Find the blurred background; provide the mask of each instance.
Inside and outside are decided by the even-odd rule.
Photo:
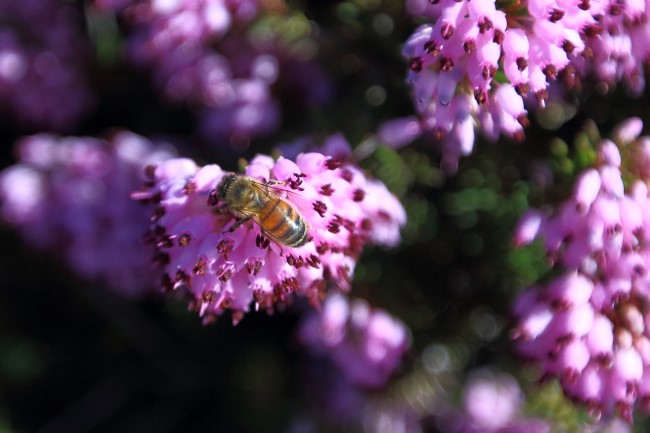
[[[433,140],[424,138],[397,150],[372,137],[384,121],[413,114],[401,47],[418,23],[401,0],[302,1],[259,0],[248,10],[233,0],[230,24],[210,37],[194,34],[209,57],[175,60],[147,48],[156,26],[145,8],[132,7],[135,1],[0,0],[0,51],[23,47],[24,53],[49,52],[54,65],[41,65],[52,80],[43,86],[26,81],[22,87],[0,83],[0,159],[3,169],[17,163],[16,141],[39,132],[109,139],[119,129],[175,145],[179,154],[234,170],[257,153],[296,154],[310,140],[318,141],[341,132],[354,148],[358,164],[398,196],[409,215],[400,246],[390,249],[368,246],[359,259],[350,294],[390,313],[409,328],[410,346],[397,370],[384,385],[371,389],[348,383],[329,360],[308,350],[298,339],[299,323],[311,308],[299,299],[283,311],[249,313],[234,327],[228,314],[206,326],[176,293],[160,294],[156,289],[133,300],[72,272],[59,254],[64,246],[49,252],[32,247],[9,222],[0,227],[0,433],[53,432],[381,432],[454,431],[440,414],[460,403],[470,373],[478,370],[514,376],[523,390],[526,414],[552,422],[552,431],[583,431],[589,420],[586,411],[569,405],[556,383],[537,386],[535,372],[526,368],[509,349],[510,307],[514,295],[549,272],[539,245],[514,250],[511,237],[517,220],[527,208],[561,200],[570,193],[575,175],[592,161],[598,129],[606,136],[615,124],[633,114],[647,119],[648,93],[632,101],[622,88],[605,95],[586,93],[532,117],[525,142],[479,140],[472,155],[461,160],[458,173],[450,175],[439,169],[439,156]],[[214,77],[199,74],[206,62],[222,62],[226,60],[236,96],[224,103],[203,100],[201,85]],[[11,76],[11,56],[0,57],[0,70]],[[637,417],[635,431],[644,431],[644,418]]]

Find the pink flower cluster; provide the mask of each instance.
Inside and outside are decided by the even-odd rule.
[[[86,137],[59,137],[47,134],[34,135],[21,140],[16,147],[21,162],[0,172],[0,214],[5,221],[19,229],[27,242],[33,246],[56,254],[61,257],[72,270],[82,277],[104,283],[115,292],[132,297],[143,295],[154,287],[156,271],[151,262],[151,250],[141,239],[148,226],[147,210],[130,199],[129,194],[144,181],[143,170],[145,165],[159,162],[172,156],[172,149],[164,146],[156,146],[139,136],[126,132],[119,132],[108,142]]]
[[[380,183],[369,179],[356,167],[318,153],[299,154],[295,163],[283,157],[276,161],[268,156],[258,155],[246,166],[245,175],[260,182],[275,181],[286,185],[268,187],[271,194],[283,197],[301,214],[308,228],[308,242],[300,247],[292,248],[265,237],[257,223],[250,221],[231,231],[236,208],[223,208],[217,188],[226,173],[217,165],[198,166],[190,159],[175,159],[164,162],[151,171],[151,181],[144,190],[133,194],[134,198],[156,205],[149,238],[158,248],[157,259],[165,268],[164,287],[170,290],[183,287],[191,293],[197,310],[208,320],[228,308],[233,310],[233,321],[238,321],[253,302],[256,309],[272,309],[277,302],[288,301],[294,292],[304,296],[317,305],[329,281],[343,290],[348,289],[356,261],[365,243],[371,241],[392,245],[399,236],[399,229],[405,222],[405,212],[397,199]]]
[[[83,22],[81,15],[74,5],[58,0],[0,0],[0,15],[2,22],[0,29],[0,112],[5,111],[21,124],[30,128],[42,128],[58,130],[68,130],[75,126],[93,104],[93,96],[87,86],[85,62],[89,59],[90,47],[84,43]]]
[[[647,183],[650,160],[650,137],[637,138],[642,126],[639,119],[631,119],[621,126],[615,136],[620,146],[607,139],[600,144],[598,166],[582,172],[576,182],[573,195],[551,215],[532,209],[521,220],[515,236],[515,243],[523,245],[541,238],[550,261],[561,273],[541,286],[528,288],[519,298],[514,308],[517,324],[513,332],[517,350],[524,356],[539,363],[545,377],[558,377],[567,396],[587,405],[596,416],[617,411],[624,419],[631,420],[634,407],[650,411],[650,272],[650,200]],[[621,166],[626,167],[626,175],[636,176],[625,189]]]
[[[496,140],[501,133],[520,140],[528,121],[524,103],[533,97],[543,107],[547,99],[549,85],[570,64],[572,69],[566,76],[568,84],[574,85],[579,71],[585,74],[594,71],[599,78],[613,83],[624,77],[636,88],[643,88],[642,67],[650,51],[646,42],[650,33],[644,2],[594,1],[570,2],[528,0],[513,4],[491,1],[437,0],[425,5],[423,1],[411,1],[408,8],[412,12],[426,17],[434,23],[421,25],[407,41],[403,51],[410,65],[408,81],[412,87],[414,105],[421,120],[420,128],[443,142],[443,164],[453,169],[459,156],[469,154],[473,149],[475,124],[489,140]]]
[[[645,89],[645,78],[644,67],[650,59],[650,47],[648,43],[650,39],[650,21],[647,16],[650,11],[650,4],[646,1],[608,1],[603,3],[603,11],[597,18],[597,25],[592,27],[584,39],[586,45],[585,56],[571,56],[571,60],[577,72],[582,76],[593,74],[598,82],[606,86],[600,90],[605,92],[608,87],[613,87],[622,80],[633,93],[639,94]]]
[[[301,341],[318,353],[324,353],[341,371],[347,380],[358,385],[375,388],[384,385],[391,375],[400,364],[403,356],[410,345],[408,329],[403,323],[382,310],[372,308],[363,300],[358,299],[351,302],[346,296],[336,293],[327,298],[320,313],[315,312],[304,320],[300,332]]]

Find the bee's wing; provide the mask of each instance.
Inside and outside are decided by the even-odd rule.
[[[262,190],[264,194],[275,198],[275,197],[279,198],[284,201],[289,201],[284,197],[278,194],[285,193],[291,197],[290,205],[295,200],[293,199],[298,199],[302,201],[302,203],[309,204],[309,200],[298,192],[285,185],[268,185],[253,179],[252,183],[254,187]]]

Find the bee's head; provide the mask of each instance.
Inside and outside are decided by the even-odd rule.
[[[238,175],[231,173],[223,176],[216,189],[218,199],[223,200],[227,197],[227,193],[233,183],[236,179]]]

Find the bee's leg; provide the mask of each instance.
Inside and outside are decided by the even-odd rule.
[[[230,233],[234,231],[242,225],[252,219],[252,215],[249,215],[239,219],[229,227],[226,231]]]

